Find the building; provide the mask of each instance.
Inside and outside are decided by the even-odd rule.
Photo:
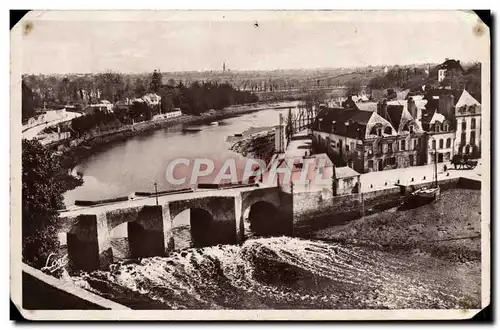
[[[384,100],[379,103],[378,111],[379,115],[388,120],[392,125],[398,134],[397,145],[393,146],[398,150],[396,162],[399,168],[425,164],[427,156],[424,149],[425,137],[424,131],[416,118],[418,111],[417,105],[412,99],[407,100],[397,100],[388,102]]]
[[[174,111],[168,112],[161,114],[154,115],[152,118],[152,120],[162,120],[169,119],[182,116],[182,111],[181,113],[180,109],[176,108]]]
[[[422,126],[427,135],[426,151],[427,157],[427,164],[432,164],[435,160],[435,155],[437,152],[437,162],[439,163],[451,161],[454,154],[455,131],[453,122],[452,122],[443,115],[434,109],[429,111],[424,112],[422,119]]]
[[[323,108],[319,113],[312,127],[313,139],[313,146],[316,152],[326,152],[336,166],[348,166],[360,173],[412,166],[411,164],[417,165],[425,161],[420,157],[422,143],[419,129],[411,123],[413,119],[407,121],[405,113],[402,128],[400,133],[394,128],[391,122],[375,111],[365,111],[357,109],[333,108]],[[384,108],[379,108],[379,112],[383,112]],[[412,132],[420,134],[414,136]],[[405,134],[401,134],[404,130]]]
[[[455,151],[460,154],[470,154],[477,157],[480,155],[481,149],[481,104],[464,89],[454,108],[454,114],[456,122],[456,137],[454,147]]]
[[[431,89],[426,92],[425,97],[428,101],[422,117],[422,126],[429,136],[428,147],[428,153],[430,156],[433,152],[433,145],[436,144],[438,155],[438,162],[445,162],[449,160],[456,154],[467,154],[475,157],[479,157],[481,149],[481,104],[465,90],[441,89]],[[433,156],[429,158],[428,162],[433,162]],[[437,138],[436,142],[432,142],[432,138]],[[451,148],[447,147],[449,144],[451,138]],[[445,147],[440,148],[441,144]]]
[[[465,71],[461,65],[459,60],[450,59],[446,58],[444,62],[436,67],[437,73],[437,78],[438,82],[442,82],[446,77],[448,75],[450,75],[450,73],[457,73],[461,74]]]
[[[83,111],[86,114],[93,114],[97,111],[100,111],[104,113],[112,113],[113,111],[113,104],[108,101],[104,100],[101,100],[100,103],[96,104],[91,104],[84,108]]]
[[[334,179],[335,181],[336,195],[343,195],[360,192],[360,173],[356,172],[356,171],[349,167],[345,166],[346,167],[335,167],[334,169],[335,175]]]

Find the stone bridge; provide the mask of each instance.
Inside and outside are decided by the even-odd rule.
[[[293,197],[277,187],[241,187],[232,189],[214,190],[198,190],[193,192],[170,195],[158,196],[158,206],[154,197],[150,197],[65,211],[60,214],[60,239],[65,237],[71,269],[88,271],[107,268],[119,251],[113,246],[112,232],[117,228],[126,226],[126,255],[121,257],[129,258],[163,256],[180,246],[185,246],[187,239],[190,247],[201,247],[222,244],[237,244],[252,236],[292,235],[293,227]],[[183,223],[191,237],[176,237],[176,230],[182,222],[181,218],[185,219]]]

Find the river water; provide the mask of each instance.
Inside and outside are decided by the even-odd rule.
[[[338,244],[284,237],[249,239],[241,246],[218,246],[186,250],[163,257],[144,258],[138,264],[114,265],[112,271],[96,271],[89,274],[85,273],[73,278],[75,284],[102,296],[136,309],[409,309],[460,308],[463,294],[441,268],[432,270],[421,266],[418,260],[403,259],[388,253]]]
[[[71,278],[75,284],[107,298],[137,309],[262,309],[309,308],[313,309],[394,308],[459,308],[462,294],[450,282],[454,279],[443,275],[442,270],[433,271],[419,265],[418,261],[378,251],[328,242],[285,237],[251,239],[238,246],[217,246],[198,249],[189,248],[189,219],[176,220],[177,234],[185,237],[185,249],[164,257],[144,258],[131,264],[115,263],[111,270],[80,274]],[[84,185],[66,193],[65,200],[70,205],[77,199],[97,199],[125,196],[135,191],[153,191],[153,184],[157,181],[159,190],[175,189],[165,179],[165,170],[169,161],[177,157],[189,158],[204,157],[219,160],[233,157],[242,161],[242,156],[230,151],[226,137],[253,127],[278,125],[278,113],[287,113],[285,110],[266,110],[221,120],[219,126],[199,125],[200,131],[185,133],[182,126],[171,127],[127,140],[93,156],[76,168],[84,175]],[[112,234],[114,254],[118,257],[127,255],[116,247],[126,239],[126,226]]]
[[[189,173],[176,173],[175,176],[186,174],[188,181],[183,185],[172,185],[166,179],[166,171],[168,163],[177,158],[186,158],[191,161],[197,158],[206,158],[214,160],[216,164],[214,172],[210,175],[200,178],[199,183],[213,182],[223,162],[228,159],[235,159],[238,169],[244,166],[244,157],[230,150],[230,143],[226,141],[228,137],[254,127],[279,125],[279,113],[286,115],[288,109],[269,109],[220,120],[218,126],[213,126],[208,123],[197,125],[178,125],[131,138],[123,142],[115,143],[107,149],[92,156],[76,167],[75,171],[83,173],[84,184],[68,192],[64,196],[66,206],[72,205],[75,200],[93,200],[127,196],[133,192],[142,191],[154,192],[154,183],[158,183],[158,191],[191,187]],[[187,171],[188,166],[178,165],[176,169]],[[185,128],[193,130],[186,133]]]

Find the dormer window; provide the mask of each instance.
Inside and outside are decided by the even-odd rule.
[[[384,133],[390,135],[392,134],[392,130],[391,127],[387,127],[384,129]]]
[[[443,123],[443,131],[447,132],[449,130],[449,126],[446,122],[444,125]]]
[[[439,123],[435,123],[435,132],[439,133],[440,132],[440,128],[441,128]]]
[[[409,127],[409,131],[412,135],[414,132],[414,127],[415,126],[411,125]]]
[[[379,128],[377,130],[377,134],[380,138],[382,135],[382,130],[383,129]]]

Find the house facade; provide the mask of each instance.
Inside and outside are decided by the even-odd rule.
[[[427,149],[428,159],[427,163],[432,163],[434,160],[434,145],[436,146],[437,152],[438,162],[445,162],[450,161],[455,154],[465,154],[479,158],[481,151],[481,104],[465,90],[461,91],[457,90],[441,89],[429,91],[425,97],[429,100],[421,120],[422,126],[428,137]]]
[[[403,115],[397,130],[391,122],[376,112],[356,109],[334,108],[323,108],[319,113],[312,127],[313,145],[316,152],[326,152],[336,166],[347,166],[360,173],[407,167],[421,164],[424,160],[421,156],[421,152],[423,133],[412,117],[407,119],[407,114]]]
[[[455,73],[461,74],[464,71],[461,65],[459,60],[450,59],[446,58],[444,62],[436,67],[437,73],[437,79],[440,84],[448,75]]]
[[[456,138],[454,146],[456,152],[460,154],[471,154],[475,156],[479,156],[481,152],[481,104],[465,90],[464,90],[455,106],[456,134]]]
[[[426,146],[427,164],[431,164],[434,163],[437,154],[437,162],[439,163],[451,161],[454,154],[454,146],[456,133],[452,122],[443,115],[434,110],[434,111],[425,112],[422,118],[422,125],[427,133],[427,142]]]

